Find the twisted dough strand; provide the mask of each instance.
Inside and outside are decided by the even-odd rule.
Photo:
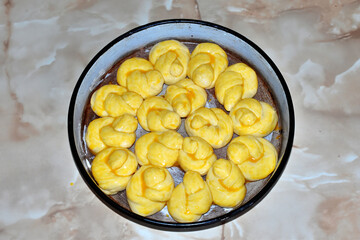
[[[234,162],[238,166],[242,172],[245,178],[250,181],[254,181],[259,180],[265,178],[274,171],[276,165],[277,157],[277,151],[271,143],[265,139],[251,136],[241,136],[233,139],[230,143],[227,150],[227,154],[230,160]]]
[[[227,56],[224,50],[219,46],[213,43],[199,43],[196,47],[192,53],[191,56],[188,67],[188,71],[187,75],[194,81],[194,83],[203,88],[209,89],[214,87],[216,79],[218,78],[219,74],[225,70],[228,65],[228,61]]]
[[[193,136],[195,137],[185,137],[183,143],[178,160],[180,166],[185,172],[189,171],[193,171],[197,172],[202,175],[205,175],[208,171],[217,158],[213,151],[213,149],[210,144],[201,138]]]
[[[246,194],[245,179],[239,168],[231,161],[223,159],[218,159],[213,165],[209,171],[206,177],[206,181],[208,184],[212,194],[214,203],[222,207],[235,207],[241,204]]]
[[[110,116],[112,117],[116,117],[120,116],[124,114],[130,114],[134,116],[136,115],[137,110],[140,106],[143,100],[141,96],[137,93],[128,91],[126,88],[116,85],[108,84],[110,85],[105,85],[100,88],[94,92],[91,98],[90,104],[92,109],[98,116],[102,117],[106,117]]]
[[[91,171],[100,188],[107,194],[114,194],[125,189],[127,184],[132,176],[135,172],[138,164],[136,158],[135,154],[130,151],[126,149],[107,148],[96,155],[92,163]]]
[[[146,59],[134,57],[126,60],[120,66],[117,72],[117,81],[121,86],[125,87],[130,91],[136,92],[144,98],[151,96],[155,96],[161,92],[164,82],[162,74],[158,71],[154,69],[152,64],[148,61]]]
[[[174,165],[177,160],[179,155],[179,150],[181,149],[183,142],[183,138],[177,131],[170,130],[163,132],[151,132],[142,136],[136,141],[135,146],[135,153],[138,159],[140,165],[152,165],[160,167],[170,167]]]
[[[137,128],[138,124],[136,119],[132,115],[126,114],[116,118],[108,117],[100,118],[93,120],[88,126],[85,137],[86,142],[89,149],[95,154],[99,152],[108,147],[129,148],[135,141],[136,137],[135,132]]]
[[[165,99],[171,104],[174,109],[174,111],[180,115],[180,117],[187,117],[191,113],[200,108],[205,106],[207,98],[207,94],[205,90],[193,83],[193,81],[189,79],[183,79],[175,84],[168,87],[165,94]]]
[[[174,188],[174,182],[172,177],[169,172],[166,168],[157,167],[149,165],[147,166],[143,166],[139,168],[130,180],[126,188],[126,193],[128,202],[130,207],[133,212],[142,216],[148,216],[153,214],[161,210],[165,206],[166,202],[170,199],[172,192]]]
[[[166,84],[173,84],[186,77],[189,59],[190,59],[190,54],[188,48],[183,44],[178,41],[174,40],[168,40],[156,44],[150,51],[149,56],[149,61],[153,64],[155,69],[159,71],[163,76]]]
[[[233,122],[234,126],[234,130],[236,134],[241,135],[250,135],[259,137],[263,137],[269,134],[274,130],[276,126],[278,121],[278,117],[276,111],[272,106],[267,103],[259,101],[255,99],[242,99],[233,107],[229,114]]]
[[[192,113],[188,117],[185,121],[185,129],[189,136],[198,136],[202,138],[208,142],[213,148],[220,148],[224,146],[231,140],[233,133],[233,127],[231,119],[223,110],[216,108],[208,108],[202,107]]]
[[[163,97],[157,96],[146,98],[138,110],[137,114],[138,120],[143,129],[147,131],[158,131],[175,130],[180,126],[181,122],[180,116],[175,112],[174,112],[172,107]]]
[[[183,182],[178,185],[174,190],[168,203],[168,210],[171,216],[178,222],[193,222],[199,220],[201,216],[209,210],[211,206],[212,202],[212,198],[210,190],[206,182],[204,181],[199,173],[191,171],[185,173],[183,178]]]
[[[218,100],[221,104],[223,104],[226,110],[230,111],[237,102],[242,99],[247,98],[252,98],[256,94],[258,86],[258,82],[257,77],[255,71],[244,63],[238,63],[229,67],[222,73],[220,75],[216,81],[215,86],[215,93]]]

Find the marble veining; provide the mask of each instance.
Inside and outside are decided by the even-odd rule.
[[[0,182],[0,239],[124,239],[259,239],[360,239],[360,153],[359,147],[360,87],[360,0],[277,1],[251,0],[244,1],[227,0],[155,0],[109,1],[87,0],[46,1],[2,0],[0,6],[0,106],[1,119],[0,150],[1,155]],[[187,18],[200,19],[220,24],[239,32],[259,45],[274,61],[284,76],[292,94],[296,117],[296,132],[292,154],[287,167],[279,182],[265,199],[251,211],[230,223],[204,231],[177,233],[153,230],[128,221],[113,212],[98,200],[87,187],[79,175],[70,152],[67,135],[67,111],[72,90],[84,67],[98,51],[117,36],[135,27],[149,22],[169,18]]]

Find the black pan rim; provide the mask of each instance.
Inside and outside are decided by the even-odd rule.
[[[74,161],[81,176],[87,185],[96,196],[106,205],[111,209],[123,217],[141,225],[151,228],[168,231],[191,231],[202,230],[218,226],[225,223],[229,222],[242,215],[257,205],[270,191],[275,185],[284,171],[291,153],[294,138],[295,126],[295,118],[294,109],[291,96],[285,80],[281,73],[275,64],[265,52],[254,43],[239,33],[217,24],[205,21],[192,19],[167,19],[153,22],[137,27],[121,35],[109,43],[95,55],[95,56],[88,64],[83,71],[74,88],[70,101],[68,113],[68,136],[71,150]],[[289,113],[289,137],[285,149],[284,154],[276,170],[267,183],[256,195],[245,204],[230,212],[218,217],[204,221],[200,221],[191,223],[172,223],[155,220],[138,215],[120,206],[101,191],[87,172],[81,161],[76,149],[73,128],[73,122],[74,108],[78,91],[85,76],[95,62],[109,49],[118,42],[127,37],[148,28],[168,24],[175,24],[178,23],[186,23],[207,26],[221,30],[241,39],[255,49],[270,65],[276,74],[283,88],[287,101]]]

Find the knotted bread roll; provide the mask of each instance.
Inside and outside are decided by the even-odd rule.
[[[174,40],[167,40],[158,43],[153,46],[149,54],[149,61],[153,64],[155,69],[159,71],[163,76],[166,84],[173,84],[182,79],[186,77],[187,70],[190,57],[190,53],[188,48],[183,44],[178,41]]]
[[[250,181],[254,181],[259,180],[265,178],[274,171],[276,165],[277,157],[277,151],[271,143],[265,139],[251,136],[240,136],[232,140],[229,145],[227,151],[228,158],[232,161],[239,167],[243,174],[246,179]]]
[[[183,178],[183,182],[176,186],[172,193],[171,197],[167,204],[169,213],[177,222],[193,222],[199,220],[203,213],[208,212],[212,204],[212,198],[210,190],[206,182],[204,181],[199,173],[191,171],[186,172]]]
[[[181,119],[179,115],[174,111],[172,106],[162,97],[158,96],[154,96],[148,98],[144,100],[137,113],[138,120],[143,129],[147,131],[165,131],[170,129],[173,130],[177,129],[181,123]]]
[[[125,60],[120,66],[117,72],[117,81],[121,86],[125,87],[130,91],[136,92],[144,98],[151,96],[155,96],[161,92],[164,82],[162,74],[158,71],[154,69],[152,64],[148,60],[141,58],[135,57]]]
[[[168,87],[165,94],[165,99],[171,104],[174,109],[174,111],[180,115],[180,117],[187,117],[189,114],[198,109],[205,106],[207,99],[207,95],[206,91],[202,88],[193,83],[193,81],[189,79],[183,79],[175,84]]]
[[[215,87],[215,91],[216,97],[221,104],[223,104],[226,110],[230,111],[237,102],[242,99],[247,98],[251,98],[257,93],[258,83],[257,76],[254,70],[245,64],[243,63],[237,63],[227,68],[223,73],[222,72],[216,81]]]
[[[117,85],[109,84],[110,85],[105,85],[100,88],[94,92],[91,98],[90,104],[92,109],[98,116],[103,117],[111,116],[112,117],[116,117],[120,116],[124,114],[130,114],[136,116],[137,109],[139,108],[143,100],[143,98],[138,94],[134,92],[129,91],[125,88]]]
[[[135,172],[138,164],[135,154],[130,151],[126,149],[107,148],[97,154],[92,163],[91,171],[94,177],[100,188],[107,194],[114,194],[125,189],[127,184],[132,176]]]
[[[198,136],[202,138],[208,142],[213,148],[220,148],[226,145],[231,139],[233,135],[233,127],[231,119],[224,111],[218,108],[208,108],[202,107],[190,114],[187,118],[185,122],[185,129],[189,136]]]
[[[126,114],[116,118],[109,117],[99,118],[92,121],[90,123],[88,126],[85,137],[88,148],[95,154],[99,152],[108,147],[125,148],[130,148],[135,141],[136,137],[135,132],[137,128],[138,124],[137,120],[132,115]]]
[[[178,158],[179,154],[179,150],[182,148],[183,138],[178,132],[171,130],[163,132],[151,132],[139,137],[135,144],[135,153],[138,159],[140,165],[152,165],[162,167],[170,167],[174,165]]]
[[[208,184],[211,191],[214,203],[222,207],[234,207],[239,206],[245,197],[246,194],[245,179],[239,168],[231,161],[223,159],[218,159],[213,165],[209,171],[206,177],[206,181]]]
[[[130,207],[133,212],[142,216],[148,216],[153,214],[161,210],[165,206],[167,201],[170,199],[172,192],[174,188],[174,182],[172,177],[169,172],[166,168],[157,167],[148,165],[150,166],[141,166],[132,177],[129,182],[126,188],[126,193],[128,202]]]
[[[208,171],[217,158],[213,151],[213,149],[210,144],[201,138],[193,136],[195,137],[188,137],[184,138],[184,139],[178,160],[180,167],[185,171],[193,171],[197,172],[202,175],[205,175]]]
[[[255,99],[242,99],[231,110],[229,115],[233,121],[235,133],[239,135],[251,135],[259,137],[263,137],[267,135],[273,131],[277,125],[278,119],[277,113],[273,107],[267,103],[259,101]]]
[[[199,43],[192,53],[191,56],[188,67],[188,71],[187,75],[194,81],[194,83],[203,88],[209,89],[215,87],[215,82],[219,75],[221,73],[227,68],[228,64],[227,54],[225,52],[221,47],[213,43]]]

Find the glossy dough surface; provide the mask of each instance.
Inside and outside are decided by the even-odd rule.
[[[163,97],[157,96],[153,96],[155,97],[150,97],[144,100],[137,113],[138,120],[143,129],[147,131],[165,131],[170,129],[173,130],[177,129],[180,126],[181,122],[180,116],[174,111],[172,106]]]
[[[92,163],[91,171],[94,177],[100,188],[107,194],[114,194],[125,189],[127,184],[132,176],[135,172],[138,164],[136,158],[135,154],[130,151],[126,149],[107,148],[96,155]]]
[[[253,99],[258,89],[258,79],[255,71],[244,63],[236,63],[228,67],[228,58],[226,53],[219,45],[212,43],[199,43],[191,53],[187,46],[176,40],[166,40],[156,44],[151,48],[148,59],[136,57],[126,59],[117,70],[116,80],[119,85],[110,84],[101,87],[94,92],[90,100],[90,105],[94,113],[100,117],[90,122],[86,129],[85,140],[88,147],[95,156],[91,168],[92,174],[102,192],[110,195],[126,189],[126,195],[131,211],[142,216],[148,216],[159,212],[167,205],[168,212],[176,222],[185,223],[198,221],[214,204],[226,208],[234,208],[240,206],[247,194],[246,181],[255,181],[266,178],[275,170],[278,155],[275,147],[268,141],[262,138],[274,130],[279,119],[275,109],[270,104]],[[185,173],[181,183],[175,187],[174,181],[168,169],[174,166]],[[205,108],[208,99],[206,89],[213,89],[208,92],[217,98],[215,105],[222,104],[229,113],[219,108]],[[227,146],[227,159],[218,159],[213,150]],[[177,132],[181,124],[181,118],[185,118],[184,125],[188,138]],[[144,130],[150,132],[145,134],[141,130],[137,140],[135,132],[139,123]],[[167,84],[165,95],[157,96],[162,92],[164,84]],[[135,142],[134,153],[128,150]],[[184,173],[175,172],[174,177],[179,177]],[[232,139],[234,132],[240,136]]]
[[[126,188],[126,193],[128,202],[130,207],[133,212],[142,216],[146,216],[151,215],[161,210],[165,206],[167,201],[170,199],[172,192],[174,188],[174,182],[172,177],[169,172],[166,168],[162,168],[148,165],[150,166],[143,166],[139,168],[130,180]]]
[[[99,152],[108,147],[125,148],[130,148],[135,141],[136,137],[135,131],[137,130],[138,123],[134,116],[127,114],[125,114],[116,118],[109,117],[99,118],[92,121],[89,124],[86,132],[85,139],[88,147],[95,155]]]
[[[209,171],[206,177],[206,181],[208,184],[211,191],[214,203],[222,207],[234,207],[239,206],[245,197],[246,194],[245,179],[239,168],[232,161],[223,159],[218,159],[213,165]]]
[[[205,106],[207,99],[207,95],[206,91],[202,88],[196,85],[192,80],[188,79],[183,79],[175,84],[168,87],[165,94],[165,98],[172,106],[175,112],[179,114],[181,118],[182,117],[187,117],[189,114],[198,109]]]
[[[174,40],[167,40],[158,43],[152,48],[149,54],[149,61],[153,64],[155,69],[159,71],[163,76],[166,84],[173,84],[182,79],[186,77],[187,70],[190,57],[190,53],[188,48],[183,44],[178,41]]]
[[[274,171],[276,165],[277,157],[277,151],[271,143],[265,139],[251,136],[240,136],[232,140],[229,145],[227,151],[228,158],[235,163],[239,167],[243,174],[246,179],[250,181],[254,181],[259,180],[265,178]]]
[[[183,180],[183,182],[176,186],[172,194],[170,199],[167,204],[170,215],[178,222],[193,222],[199,220],[200,217],[210,209],[212,202],[212,198],[210,190],[206,182],[204,181],[199,173],[191,171],[185,173]]]
[[[247,98],[252,98],[256,94],[258,86],[258,82],[257,77],[255,71],[244,63],[237,63],[227,68],[223,73],[222,72],[216,81],[215,86],[215,93],[218,100],[224,107],[229,112],[237,102],[242,99]]]
[[[152,165],[162,167],[170,167],[174,165],[178,158],[179,154],[179,150],[181,149],[183,142],[183,138],[178,132],[171,130],[163,132],[151,132],[146,134],[142,136],[136,141],[135,146],[135,153],[138,159],[140,165]]]
[[[210,144],[201,138],[195,136],[193,137],[188,137],[184,138],[184,139],[178,160],[180,166],[185,172],[189,171],[193,171],[197,172],[202,175],[206,174],[212,165],[217,159],[216,155],[214,154],[213,149]]]
[[[198,136],[202,138],[208,142],[213,148],[220,148],[226,145],[231,139],[233,135],[233,125],[230,117],[222,110],[218,108],[206,108],[204,107],[197,110],[188,116],[185,122],[185,129],[189,136]]]
[[[161,92],[164,82],[162,74],[158,71],[154,69],[152,64],[148,60],[141,58],[135,57],[125,60],[120,66],[117,72],[117,81],[121,86],[125,87],[130,91],[136,92],[144,98],[151,96],[155,96]]]
[[[95,114],[101,117],[108,117],[106,116],[116,117],[120,116],[124,114],[130,114],[134,116],[136,115],[137,110],[140,106],[143,100],[141,96],[137,93],[128,91],[126,88],[116,85],[108,84],[110,85],[105,85],[100,88],[94,92],[92,96],[90,101],[91,107]]]
[[[191,56],[188,67],[188,74],[189,78],[193,80],[195,84],[203,88],[208,89],[215,87],[215,82],[219,75],[227,68],[228,64],[227,54],[225,52],[221,47],[216,44],[212,43],[199,43],[196,47],[192,53]]]
[[[279,119],[275,110],[270,104],[253,99],[243,99],[238,102],[232,109],[229,115],[233,121],[234,127],[234,132],[239,135],[251,135],[259,137],[263,137],[267,135],[272,132],[275,128]]]

